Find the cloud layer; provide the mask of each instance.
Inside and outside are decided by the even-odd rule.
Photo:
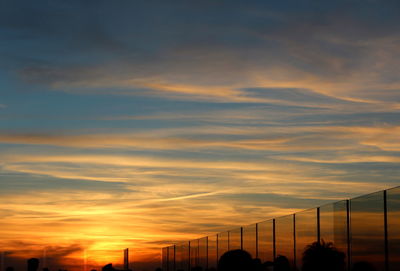
[[[152,268],[158,265],[161,247],[180,241],[195,238],[349,197],[394,186],[399,183],[400,163],[400,84],[399,77],[400,7],[398,1],[285,1],[277,3],[253,0],[245,5],[240,1],[164,2],[55,1],[39,3],[17,0],[0,3],[0,100],[0,216],[2,220],[0,247],[7,249],[7,259],[15,264],[29,251],[43,256],[44,250],[54,266],[62,263],[69,270],[80,269],[84,258],[91,267],[118,260],[126,246],[134,249],[137,268]]]

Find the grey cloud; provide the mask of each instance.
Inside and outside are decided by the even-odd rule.
[[[289,72],[282,80],[291,78],[290,72],[302,71],[298,76],[308,74],[331,81],[338,80],[352,80],[348,75],[356,73],[358,69],[365,71],[374,70],[369,63],[382,61],[379,55],[370,55],[383,43],[398,39],[398,4],[390,1],[381,6],[374,2],[344,1],[325,3],[306,2],[292,6],[288,4],[264,5],[259,0],[245,6],[235,1],[219,5],[208,2],[201,4],[189,4],[178,1],[168,5],[152,0],[150,4],[135,4],[124,2],[111,6],[102,1],[97,6],[72,3],[58,6],[54,4],[44,7],[28,7],[17,13],[26,17],[24,26],[39,29],[52,29],[52,33],[30,39],[47,39],[42,48],[51,57],[46,57],[47,64],[35,63],[19,68],[20,75],[27,81],[46,85],[74,87],[82,86],[91,87],[96,86],[95,82],[102,78],[100,83],[111,82],[108,86],[121,87],[117,82],[134,79],[152,80],[154,76],[177,83],[190,83],[205,85],[227,85],[240,81],[247,81],[248,87],[252,87],[251,72],[259,72],[269,78],[268,69],[278,67]],[[68,16],[77,4],[83,10],[73,19]],[[380,79],[398,81],[393,71],[391,77],[379,74]],[[4,21],[23,28],[8,14]],[[385,60],[381,69],[390,70],[394,63]],[[81,59],[63,57],[68,50]],[[63,36],[60,44],[52,36]],[[79,48],[86,45],[89,51]],[[69,48],[64,53],[65,43]],[[101,47],[101,53],[96,52]]]

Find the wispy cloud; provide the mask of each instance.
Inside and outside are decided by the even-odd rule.
[[[162,150],[214,149],[244,149],[258,151],[290,151],[321,150],[368,149],[377,148],[382,151],[398,151],[400,147],[397,139],[400,135],[400,127],[391,125],[371,126],[366,126],[306,125],[308,126],[276,127],[253,127],[249,126],[235,127],[225,127],[207,126],[189,127],[173,129],[157,129],[119,134],[114,133],[110,134],[70,134],[66,135],[48,134],[27,134],[23,133],[5,134],[0,134],[0,142],[12,144],[43,145],[82,148],[102,148],[106,149],[119,148]],[[325,144],[328,139],[331,144]]]
[[[325,163],[334,163],[334,164],[338,163],[342,164],[349,163],[399,163],[400,161],[400,157],[398,156],[375,156],[353,155],[345,155],[334,158],[321,158],[293,157],[285,157],[284,159],[288,160],[292,160],[305,162],[320,163],[324,164]]]
[[[233,77],[235,81],[229,82],[223,85],[219,82],[201,82],[189,76],[182,80],[181,75],[175,79],[167,75],[159,74],[155,76],[144,76],[133,80],[127,73],[126,78],[114,74],[112,70],[99,70],[97,75],[91,75],[93,67],[88,68],[88,75],[82,77],[81,81],[73,76],[70,80],[51,82],[50,85],[60,90],[79,93],[81,92],[120,95],[142,95],[181,100],[191,100],[213,102],[280,104],[281,105],[313,107],[318,108],[357,107],[366,105],[396,109],[399,105],[392,100],[384,100],[368,95],[364,95],[363,91],[379,89],[383,91],[399,90],[399,82],[381,82],[379,78],[374,81],[371,77],[367,78],[356,75],[351,78],[319,78],[318,75],[308,74],[295,68],[294,67],[275,67],[261,68],[246,78],[242,76]],[[278,95],[274,97],[266,95],[261,96],[245,89],[254,89],[254,88],[275,90],[277,94],[292,89],[299,89],[310,98],[302,100],[298,98],[298,93],[293,92],[290,99]],[[29,70],[23,71],[23,77],[31,78],[32,74],[41,78],[58,78],[53,74],[47,74],[54,72],[54,68],[50,68],[48,72],[38,68],[33,72]],[[85,74],[85,70],[78,69],[77,71],[65,69],[59,72],[63,76],[68,73]],[[177,74],[185,74],[186,67],[176,70]],[[393,97],[397,97],[399,93],[392,93]],[[324,96],[325,102],[319,98]],[[209,77],[207,74],[199,77]],[[227,77],[221,73],[220,77]]]

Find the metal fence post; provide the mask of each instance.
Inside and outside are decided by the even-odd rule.
[[[276,256],[276,221],[277,220],[273,219],[273,260],[275,260]]]
[[[350,229],[351,231],[351,227],[350,222],[351,224],[350,215],[350,200],[346,200],[346,207],[347,219],[346,217],[347,225],[347,250],[348,266],[348,270],[351,270],[351,234]]]
[[[259,257],[258,253],[259,255],[258,248],[258,223],[256,223],[256,234],[255,232],[256,236],[256,258],[260,258]]]
[[[294,248],[293,246],[294,252],[294,269],[296,270],[297,261],[296,256],[296,214],[293,214],[293,244]]]
[[[388,226],[387,211],[388,213],[387,206],[387,191],[385,190],[383,191],[384,205],[384,234],[385,252],[385,270],[388,271],[389,271],[389,255],[388,238]]]
[[[320,226],[320,207],[317,207],[317,242],[320,243],[321,243],[321,239]]]

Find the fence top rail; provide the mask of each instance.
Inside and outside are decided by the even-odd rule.
[[[337,204],[342,202],[344,203],[348,201],[350,199],[341,199],[343,200],[328,202],[330,203],[326,203],[315,208],[321,208],[319,209],[332,205]]]
[[[397,187],[391,187],[393,188],[386,189],[386,191],[397,190],[395,189],[400,189],[400,186],[395,186]]]
[[[350,199],[349,200],[351,201],[356,200],[362,198],[366,198],[375,194],[377,194],[381,193],[383,197],[383,195],[384,191],[388,191],[386,190],[382,190],[378,191],[362,195],[357,196]]]

